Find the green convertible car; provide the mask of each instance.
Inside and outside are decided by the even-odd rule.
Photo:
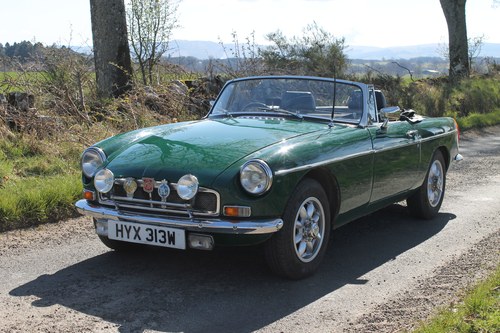
[[[78,211],[93,218],[97,234],[104,244],[115,250],[128,250],[142,244],[173,248],[210,250],[219,245],[246,245],[263,244],[267,261],[272,271],[287,278],[298,279],[312,274],[317,270],[324,256],[333,229],[396,202],[406,199],[409,211],[420,218],[431,219],[437,215],[445,193],[446,173],[452,161],[463,159],[458,152],[459,129],[452,118],[427,118],[397,107],[386,107],[384,95],[371,85],[327,78],[292,76],[263,76],[237,79],[227,82],[206,117],[200,120],[163,125],[120,134],[97,143],[84,151],[81,158],[84,198],[76,203]]]

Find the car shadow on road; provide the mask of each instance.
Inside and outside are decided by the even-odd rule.
[[[250,332],[266,326],[308,305],[348,284],[364,284],[362,276],[439,233],[455,215],[442,213],[430,222],[409,218],[403,206],[393,205],[383,210],[335,230],[324,262],[316,275],[302,281],[287,281],[271,275],[259,250],[254,248],[229,248],[212,252],[165,250],[154,250],[133,254],[122,254],[111,251],[78,263],[50,275],[43,275],[11,291],[12,296],[38,296],[33,306],[42,307],[57,304],[120,325],[119,332],[141,332],[147,329],[158,331],[209,332]]]

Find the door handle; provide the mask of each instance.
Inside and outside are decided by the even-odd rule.
[[[410,138],[417,139],[419,137],[419,133],[418,130],[409,130],[406,134],[407,137]]]

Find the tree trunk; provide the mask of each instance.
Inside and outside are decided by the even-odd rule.
[[[97,89],[99,96],[103,98],[120,96],[131,88],[131,82],[132,68],[128,41],[126,19],[124,0],[90,0],[92,30]]]
[[[469,76],[470,70],[468,49],[468,45],[465,8],[466,0],[440,0],[441,5],[447,22],[449,38],[449,59],[450,63],[449,72],[450,79],[457,79]]]

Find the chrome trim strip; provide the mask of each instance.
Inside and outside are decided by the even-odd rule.
[[[295,172],[306,170],[329,164],[332,163],[341,161],[349,159],[363,156],[375,153],[374,149],[369,151],[357,153],[345,156],[333,158],[328,160],[323,161],[311,164],[304,165],[289,169],[279,170],[275,172],[275,176],[280,176]]]
[[[110,203],[105,201],[100,201],[100,205],[101,204],[105,206],[110,206],[114,208],[122,209],[126,209],[126,208],[145,211],[146,213],[151,212],[163,213],[164,215],[165,213],[182,214],[188,216],[189,216],[190,212],[192,215],[209,216],[213,215],[213,213],[205,213],[195,214],[194,212],[182,211],[164,208],[148,207],[148,209],[147,210],[140,206],[130,205],[124,204],[120,202],[112,201]]]
[[[165,202],[144,200],[136,199],[132,200],[125,197],[116,197],[112,196],[110,199],[104,198],[99,194],[98,200],[101,205],[108,206],[115,208],[122,209],[127,208],[142,211],[147,214],[149,212],[168,213],[179,214],[189,216],[191,215],[196,216],[215,216],[219,215],[219,211],[204,211],[194,210],[190,204],[178,204]],[[148,204],[148,206],[142,205],[133,205],[136,203],[142,204],[140,203]],[[128,199],[129,204],[126,203]]]
[[[424,139],[420,138],[408,143],[406,143],[399,145],[380,149],[376,150],[371,150],[364,152],[357,153],[341,157],[334,158],[327,160],[311,164],[301,166],[289,169],[279,170],[275,172],[275,176],[280,176],[295,172],[306,170],[329,164],[363,156],[366,155],[388,151],[418,144],[456,133],[458,131],[455,129],[450,131],[437,135],[432,136]]]
[[[382,148],[380,149],[374,150],[375,153],[379,153],[393,150],[398,149],[402,149],[405,147],[407,147],[420,144],[422,142],[418,139],[408,143],[404,143],[396,145],[389,147]],[[409,138],[408,140],[410,140]]]
[[[75,202],[75,207],[79,213],[99,219],[110,220],[116,220],[164,226],[192,231],[217,233],[226,234],[269,234],[279,231],[283,225],[283,220],[279,218],[258,220],[244,221],[213,219],[205,219],[197,218],[187,219],[172,217],[165,217],[149,215],[137,215],[106,208],[99,205],[92,204],[83,199]]]
[[[110,200],[99,198],[101,203],[105,204],[109,201],[111,201],[110,205],[114,205],[113,201],[127,202],[134,203],[145,204],[149,205],[164,206],[177,208],[184,209],[192,209],[191,205],[189,204],[179,204],[175,203],[158,201],[141,199],[132,198],[113,195],[110,195]],[[142,206],[132,206],[131,207],[139,208]],[[141,207],[144,208],[144,206]]]

